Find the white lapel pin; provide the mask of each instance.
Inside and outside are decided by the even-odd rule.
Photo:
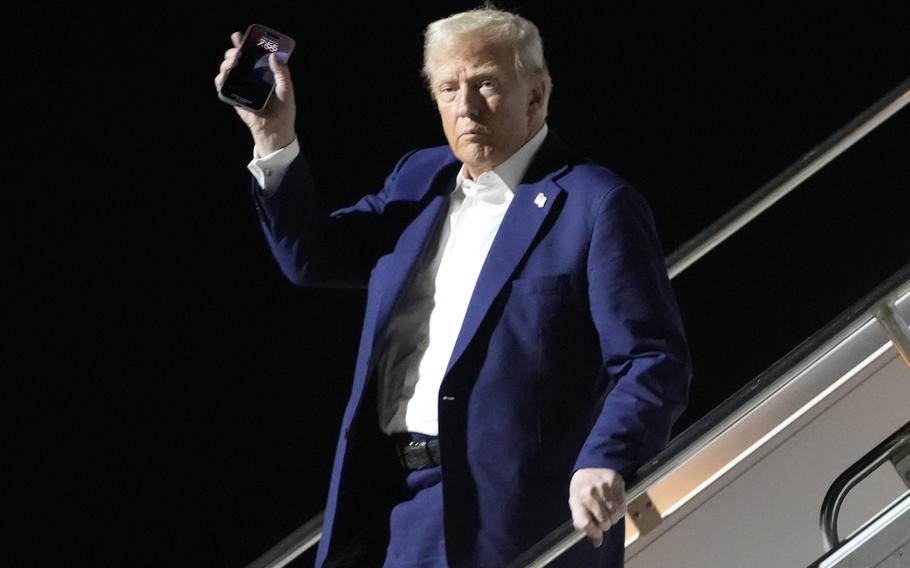
[[[539,208],[543,208],[547,200],[547,197],[541,192],[542,193],[538,193],[534,200],[535,205]]]

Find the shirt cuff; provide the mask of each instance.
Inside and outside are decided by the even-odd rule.
[[[300,152],[297,137],[292,143],[263,157],[259,157],[254,146],[253,157],[247,167],[258,183],[263,193],[267,195],[274,192],[281,182],[290,165]]]

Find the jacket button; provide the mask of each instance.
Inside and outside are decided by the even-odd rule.
[[[455,400],[455,398],[451,396],[443,396],[442,399],[444,401],[451,401]]]

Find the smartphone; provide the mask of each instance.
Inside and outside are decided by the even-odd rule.
[[[260,112],[264,110],[275,88],[274,76],[269,66],[268,59],[271,53],[277,53],[279,60],[286,63],[296,43],[291,37],[263,25],[253,24],[248,27],[241,43],[239,58],[235,67],[229,71],[218,93],[219,98],[226,103],[242,107],[255,112]]]

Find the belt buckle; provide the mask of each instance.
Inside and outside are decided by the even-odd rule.
[[[410,440],[406,445],[396,445],[396,449],[399,457],[400,464],[406,469],[411,471],[425,468],[427,466],[421,461],[422,454],[421,450],[426,451],[427,441]]]

